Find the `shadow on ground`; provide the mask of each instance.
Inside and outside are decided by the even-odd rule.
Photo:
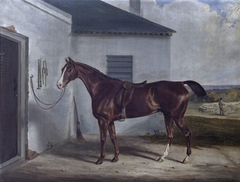
[[[40,182],[51,181],[85,181],[102,181],[112,181],[116,182],[121,181],[150,181],[212,181],[236,181],[240,180],[239,168],[240,166],[240,160],[239,147],[235,147],[205,148],[194,149],[189,164],[185,165],[180,162],[185,156],[185,147],[179,146],[171,146],[169,157],[162,163],[155,161],[163,151],[166,146],[150,143],[142,138],[135,136],[119,136],[120,156],[118,162],[114,163],[110,162],[114,155],[113,147],[109,138],[106,147],[106,156],[103,165],[94,165],[99,156],[100,144],[98,135],[85,135],[86,143],[79,143],[74,138],[61,145],[56,146],[40,155],[34,159],[26,162],[1,175],[0,181],[7,182],[28,182],[36,181]]]

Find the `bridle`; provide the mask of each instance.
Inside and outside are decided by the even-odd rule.
[[[56,102],[50,103],[45,103],[38,98],[34,90],[32,78],[33,78],[33,75],[31,75],[30,78],[30,82],[32,93],[33,91],[34,98],[38,106],[43,109],[46,110],[52,109],[56,104],[57,106],[57,103],[61,100],[64,95],[65,91],[65,88],[63,89],[59,98]],[[46,107],[41,106],[41,104],[45,105]]]

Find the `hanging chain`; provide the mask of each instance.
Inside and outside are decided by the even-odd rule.
[[[30,83],[32,92],[34,96],[34,98],[36,102],[39,107],[45,110],[48,110],[52,108],[61,100],[64,95],[65,91],[65,88],[63,89],[59,99],[55,102],[53,103],[45,103],[38,98],[34,90],[32,78],[33,78],[33,75],[31,75],[30,78]],[[40,105],[40,103],[46,106],[50,106],[48,107],[44,107]]]

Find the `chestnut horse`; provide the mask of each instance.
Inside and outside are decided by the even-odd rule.
[[[162,112],[164,116],[167,133],[167,145],[163,155],[157,160],[162,162],[167,155],[174,136],[174,130],[173,126],[175,122],[185,136],[187,143],[187,154],[182,163],[188,163],[191,152],[190,139],[191,133],[184,121],[184,115],[187,108],[189,97],[189,93],[183,84],[187,84],[198,97],[206,96],[206,92],[200,84],[194,81],[173,82],[169,81],[159,81],[146,84],[139,88],[134,89],[131,98],[126,106],[126,118],[135,118],[150,115],[158,112]],[[121,113],[122,107],[117,102],[117,96],[120,90],[123,89],[124,82],[114,78],[111,78],[92,67],[88,65],[74,61],[70,58],[67,58],[65,66],[62,68],[62,72],[60,78],[57,83],[57,87],[62,90],[69,82],[78,78],[82,80],[92,99],[92,111],[94,116],[98,121],[100,132],[101,153],[99,158],[95,164],[102,164],[105,156],[105,146],[107,131],[108,131],[115,150],[115,155],[111,162],[118,161],[119,152],[114,121],[118,120],[119,114]]]

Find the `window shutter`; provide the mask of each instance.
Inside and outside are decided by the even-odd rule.
[[[119,79],[123,81],[127,81],[132,82],[132,64],[133,57],[131,56],[114,56],[108,55],[107,58],[107,75],[113,78],[115,78]]]

